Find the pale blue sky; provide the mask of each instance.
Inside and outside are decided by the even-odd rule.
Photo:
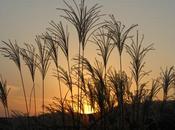
[[[86,0],[89,5],[96,3],[103,4],[102,13],[107,14],[113,14],[127,26],[133,24],[137,24],[140,26],[136,29],[139,29],[140,33],[145,35],[145,43],[155,43],[155,51],[150,54],[147,59],[148,60],[146,69],[151,69],[153,72],[151,77],[158,76],[160,71],[160,67],[170,66],[175,64],[175,39],[174,41],[175,33],[175,0]],[[63,20],[59,18],[60,12],[55,8],[60,7],[64,7],[63,0],[0,0],[0,40],[6,40],[10,39],[14,40],[16,39],[21,45],[25,42],[30,43],[34,43],[34,39],[36,34],[41,34],[49,25],[49,21],[52,20],[56,21]],[[20,103],[16,100],[23,100],[19,95],[23,96],[19,89],[20,87],[20,80],[18,74],[16,70],[16,66],[0,55],[0,72],[7,80],[9,84],[12,88],[11,95],[12,104],[10,104],[11,109],[23,110],[23,108],[16,108],[14,104],[18,104],[18,106],[23,106],[23,103]],[[48,89],[48,94],[45,95],[48,99],[52,97],[58,93],[53,91],[54,87],[53,83],[47,83]],[[71,46],[73,48],[71,53],[75,55],[77,46],[74,33],[72,33],[72,27],[70,30],[70,35],[74,34],[71,38],[73,42]],[[88,50],[93,50],[95,50],[94,47],[89,45],[87,51],[86,53],[91,55],[86,55],[91,57],[94,52],[90,53]],[[54,81],[51,76],[53,74],[49,73],[48,82]],[[125,58],[124,62],[124,66],[127,68],[129,65],[127,60]],[[26,75],[26,82],[30,82],[30,77]],[[38,99],[40,99],[40,92],[38,92]],[[114,65],[118,63],[118,61],[114,61]],[[115,59],[115,54],[111,58]],[[39,81],[39,77],[38,80],[38,85],[40,88]],[[28,72],[27,69],[23,71]],[[29,88],[26,90],[30,90],[30,86]],[[0,113],[2,111],[0,107]],[[52,93],[52,95],[49,94]]]

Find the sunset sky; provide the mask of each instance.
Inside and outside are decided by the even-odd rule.
[[[155,51],[149,53],[146,59],[147,63],[145,69],[148,70],[153,70],[148,78],[149,79],[159,76],[161,67],[163,68],[167,66],[175,65],[175,39],[174,41],[175,33],[175,0],[86,0],[86,3],[90,6],[96,3],[98,3],[103,6],[101,10],[102,14],[114,14],[117,19],[127,26],[134,24],[138,24],[137,30],[138,28],[140,34],[144,34],[145,38],[144,41],[145,45],[152,43],[154,43]],[[52,19],[53,21],[58,22],[63,19],[58,16],[62,13],[55,9],[59,7],[64,8],[63,0],[0,0],[0,41],[2,40],[6,41],[10,38],[12,41],[17,40],[20,46],[22,47],[24,42],[29,43],[36,44],[34,40],[35,39],[35,35],[40,34],[45,32],[47,27],[49,27],[49,23]],[[25,111],[23,94],[22,92],[20,78],[18,71],[14,63],[0,55],[0,73],[4,79],[6,79],[9,87],[11,88],[9,95],[9,106],[10,110]],[[52,64],[46,78],[46,84],[45,91],[46,103],[49,103],[54,96],[59,96],[58,86],[57,81],[52,75],[54,66]],[[64,25],[68,26],[70,34],[70,39],[71,57],[78,55],[77,50],[78,46],[75,31],[73,27],[69,25],[69,23],[64,22]],[[41,112],[41,78],[38,71],[36,76],[37,110]],[[31,78],[27,69],[23,64],[22,68],[24,77],[27,94],[29,96],[32,84]],[[97,57],[96,52],[95,46],[90,43],[87,47],[85,51],[85,56],[89,58],[93,62],[94,58]],[[113,67],[119,68],[118,52],[115,50],[111,57],[110,62]],[[123,65],[125,70],[129,73],[129,60],[128,55],[124,54]],[[60,64],[64,66],[65,62],[64,56],[60,53]],[[0,103],[0,117],[4,113],[2,105]],[[131,33],[136,35],[136,29]],[[104,19],[108,19],[107,15]],[[68,88],[64,88],[64,91]]]

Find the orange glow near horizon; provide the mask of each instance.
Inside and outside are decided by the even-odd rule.
[[[80,113],[87,114],[93,114],[95,112],[89,104],[85,101],[84,100],[83,106],[84,112],[82,112]]]

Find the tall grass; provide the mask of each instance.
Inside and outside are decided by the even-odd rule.
[[[48,46],[49,49],[52,50],[52,55],[51,55],[57,69],[57,75],[59,82],[59,88],[61,99],[62,101],[62,93],[60,81],[59,74],[59,69],[58,58],[59,60],[58,55],[58,50],[59,48],[57,47],[60,47],[61,50],[65,56],[67,61],[69,74],[70,76],[70,71],[69,54],[69,44],[68,39],[69,41],[69,36],[67,32],[66,33],[62,24],[62,22],[61,22],[58,24],[57,24],[53,21],[52,20],[50,24],[51,26],[48,30],[51,34],[51,36],[48,35],[46,36],[49,41]],[[72,87],[70,87],[71,91],[72,94]]]
[[[41,36],[36,36],[36,39],[35,40],[37,44],[39,53],[35,55],[37,56],[36,57],[38,61],[37,66],[41,74],[42,78],[42,108],[43,116],[44,116],[45,100],[44,102],[45,98],[44,96],[45,92],[45,78],[49,68],[50,62],[51,50],[48,50],[46,46],[46,38],[41,38]],[[43,44],[42,42],[43,40]]]
[[[119,71],[120,69],[120,74],[122,74],[122,54],[124,47],[126,43],[126,40],[132,36],[129,36],[129,34],[133,28],[134,28],[139,25],[136,24],[132,25],[128,28],[126,29],[125,25],[124,25],[119,21],[116,20],[114,16],[115,15],[110,15],[110,20],[106,21],[106,26],[110,34],[110,38],[111,38],[113,42],[115,47],[117,48],[119,55],[119,60],[120,66]],[[124,114],[123,111],[123,107],[120,107],[122,112],[121,113],[121,118],[120,123],[121,121],[121,128],[119,129],[124,129],[122,128],[123,126],[122,122]],[[119,85],[122,86],[122,85],[123,84]],[[121,78],[122,80],[122,75]]]
[[[77,32],[78,36],[78,43],[79,47],[78,52],[79,58],[80,59],[81,54],[84,58],[84,53],[85,47],[90,36],[94,29],[99,25],[98,22],[100,18],[103,15],[100,15],[100,8],[102,7],[97,4],[89,8],[86,6],[85,1],[86,0],[81,0],[80,3],[75,2],[75,0],[73,0],[73,5],[70,4],[66,1],[64,1],[65,5],[66,5],[66,9],[58,8],[58,10],[60,10],[64,12],[64,13],[65,14],[60,16],[64,18],[74,26]],[[80,69],[80,60],[79,60],[78,73],[78,100],[77,102],[79,107],[79,105],[81,110],[81,100],[79,97],[81,97],[81,95],[82,91],[80,94],[81,85],[79,77],[80,77],[81,71],[83,71],[83,65]],[[79,113],[80,111],[78,106],[78,111]]]
[[[4,108],[5,116],[7,119],[9,117],[9,113],[8,100],[8,96],[10,89],[7,88],[7,83],[5,80],[4,82],[1,76],[0,83],[0,101],[1,101]]]
[[[145,58],[150,51],[154,50],[153,45],[154,44],[144,45],[144,36],[142,36],[140,40],[138,30],[136,35],[131,36],[131,32],[138,24],[134,24],[127,28],[111,14],[110,19],[100,24],[101,13],[100,11],[101,7],[97,3],[91,7],[86,6],[85,0],[80,0],[80,2],[72,1],[72,4],[65,0],[64,3],[67,8],[58,8],[58,10],[63,12],[62,17],[73,25],[78,35],[78,55],[72,60],[76,63],[71,66],[69,44],[70,46],[68,27],[65,28],[62,22],[57,23],[53,21],[50,22],[50,26],[45,34],[41,36],[36,36],[35,42],[36,41],[38,49],[38,53],[36,53],[33,45],[26,44],[26,48],[21,48],[15,43],[14,45],[10,40],[9,43],[3,41],[3,46],[0,48],[3,55],[10,58],[17,66],[21,77],[24,96],[25,98],[27,115],[29,114],[21,68],[20,53],[30,72],[33,82],[35,109],[35,116],[36,114],[35,79],[35,70],[38,68],[42,78],[42,107],[43,117],[45,117],[45,80],[51,62],[51,58],[56,68],[54,75],[58,80],[59,98],[54,98],[53,103],[46,106],[47,110],[50,111],[52,119],[54,120],[54,129],[59,129],[60,123],[58,118],[62,118],[63,129],[66,130],[68,126],[76,130],[87,126],[87,129],[98,129],[109,130],[113,129],[126,130],[144,130],[149,129],[151,125],[156,125],[154,128],[158,129],[158,123],[164,118],[160,112],[156,110],[156,102],[154,102],[159,91],[163,88],[163,107],[168,100],[170,88],[174,87],[175,76],[174,71],[174,67],[167,68],[161,72],[161,77],[152,80],[150,84],[147,82],[145,77],[151,72],[145,70],[146,63]],[[85,49],[87,42],[93,42],[96,46],[96,52],[100,59],[95,58],[95,62],[93,65],[84,55]],[[8,91],[6,87],[6,82],[0,80],[0,98],[3,104],[7,118],[8,116],[8,106],[7,101]],[[124,48],[130,57],[130,64],[131,78],[124,70],[122,64],[122,57]],[[86,100],[89,104],[94,113],[88,116],[89,118],[93,116],[94,120],[85,123],[84,119],[83,100]],[[116,47],[119,54],[119,71],[114,67],[109,67],[110,57]],[[60,62],[59,51],[61,51],[66,59],[67,63],[67,67],[62,66]],[[68,89],[67,93],[63,96],[63,83]],[[49,118],[46,121],[42,120],[45,128],[47,127]],[[73,92],[75,86],[78,88],[77,93]],[[67,97],[70,91],[70,101]],[[61,112],[61,116],[60,114],[57,119],[57,113]],[[72,116],[72,119],[67,119]]]
[[[112,41],[113,39],[114,45],[115,46],[116,46],[119,53],[120,69],[121,73],[122,71],[122,54],[124,47],[126,43],[126,41],[128,38],[132,38],[131,37],[129,34],[133,29],[134,28],[139,25],[135,24],[134,24],[130,26],[130,27],[126,29],[125,25],[124,25],[119,21],[116,20],[114,16],[115,15],[110,15],[110,20],[108,21],[106,21],[106,26],[109,31]]]
[[[33,84],[32,88],[33,92],[34,96],[33,94],[34,98],[33,96],[34,102],[34,114],[36,117],[36,99],[35,84],[35,79],[36,63],[36,56],[35,47],[31,44],[25,44],[25,48],[26,46],[25,50],[24,48],[21,48],[21,54],[25,63],[28,68],[29,69]]]
[[[145,72],[144,69],[145,64],[144,59],[146,55],[149,51],[154,50],[153,45],[154,44],[151,44],[145,47],[142,46],[144,38],[144,35],[139,42],[139,35],[137,30],[136,38],[135,41],[132,37],[132,42],[130,46],[128,45],[126,45],[126,48],[127,52],[131,58],[131,72],[132,76],[134,79],[136,87],[134,96],[133,105],[133,121],[137,122],[138,126],[139,125],[139,121],[140,107],[141,101],[144,95],[144,90],[147,84],[146,82],[142,82],[142,80],[145,76],[149,74],[151,72]]]
[[[106,128],[106,119],[105,114],[107,111],[109,107],[108,101],[110,96],[110,93],[109,93],[107,84],[105,83],[104,66],[100,61],[97,60],[96,59],[94,67],[86,58],[81,57],[82,63],[84,64],[84,68],[87,73],[87,79],[85,81],[87,87],[85,91],[85,93],[90,101],[90,103],[94,109],[95,110],[96,110],[100,113],[101,127],[102,125],[105,130]]]
[[[168,93],[171,87],[172,88],[174,85],[174,78],[175,80],[174,72],[174,68],[172,65],[169,69],[167,66],[165,70],[162,70],[161,75],[161,83],[163,91],[163,100],[162,109],[166,103],[166,102],[168,98]]]
[[[25,88],[23,78],[21,67],[20,51],[20,49],[18,45],[17,46],[17,41],[14,42],[16,43],[12,43],[9,39],[9,42],[2,41],[2,47],[0,48],[0,52],[1,51],[3,56],[8,58],[13,61],[16,65],[19,71],[21,79],[22,87],[25,101],[26,113],[28,116],[29,114],[28,105],[27,100]]]
[[[66,58],[67,62],[68,73],[62,68],[60,66],[56,65],[57,69],[57,73],[56,77],[61,78],[58,80],[63,79],[67,79],[68,85],[68,87],[71,93],[72,106],[71,106],[73,111],[73,92],[72,87],[71,70],[70,66],[69,49],[69,36],[67,28],[65,29],[63,26],[62,22],[60,22],[57,24],[53,21],[50,22],[51,27],[49,28],[48,29],[48,30],[51,34],[53,38],[52,39],[53,43],[51,44],[56,44],[56,46],[58,46],[63,53]],[[56,59],[59,59],[55,57],[57,56],[56,55],[58,56],[58,49],[57,51],[58,47],[57,49],[53,49],[56,48],[52,45],[53,50],[55,50],[54,56],[55,58],[54,62],[56,62]],[[62,99],[62,93],[60,93],[61,97],[62,105],[64,106]],[[74,115],[72,115],[73,123],[74,125]],[[62,91],[60,85],[60,92]],[[61,108],[64,109],[64,108],[65,107]],[[64,77],[66,78],[63,78]]]
[[[142,36],[141,40],[139,42],[139,35],[137,30],[136,40],[134,42],[133,38],[132,41],[131,45],[126,45],[126,48],[127,52],[131,58],[132,59],[131,63],[132,69],[131,67],[131,72],[136,84],[136,92],[138,95],[139,87],[141,84],[141,80],[150,72],[146,72],[143,70],[145,65],[144,59],[146,55],[149,51],[154,50],[153,45],[154,44],[151,44],[146,47],[142,47],[144,37]]]
[[[159,93],[161,88],[160,84],[160,80],[158,77],[157,79],[153,79],[151,83],[151,88],[145,97],[143,104],[142,115],[142,123],[143,121],[142,125],[144,126],[144,124],[148,119],[149,121],[151,111],[152,111],[151,109],[153,105],[154,101],[157,97],[158,92]]]
[[[119,73],[121,72],[117,73],[116,70],[112,71],[111,71],[108,77],[109,79],[109,81],[111,85],[112,90],[115,94],[116,98],[115,99],[117,100],[119,111],[119,120],[118,125],[119,127],[117,128],[121,129],[125,129],[123,128],[124,126],[123,127],[124,123],[124,109],[125,111],[124,107],[124,103],[127,101],[125,101],[126,91],[128,84],[129,84],[128,77],[125,72]]]
[[[104,27],[100,27],[102,28],[99,28],[95,34],[93,35],[93,39],[92,43],[93,41],[97,46],[97,52],[98,50],[97,54],[102,58],[105,72],[105,79],[106,77],[106,73],[109,57],[110,59],[110,55],[112,52],[114,47],[111,42],[111,35],[107,30],[106,31]]]

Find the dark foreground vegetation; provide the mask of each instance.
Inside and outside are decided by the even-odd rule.
[[[151,71],[145,71],[145,58],[150,51],[154,50],[153,44],[144,44],[144,37],[139,35],[138,30],[136,35],[131,35],[131,31],[136,29],[138,25],[134,24],[128,27],[123,24],[112,15],[107,15],[101,14],[101,6],[97,4],[90,7],[86,6],[85,0],[74,0],[70,1],[64,1],[66,8],[57,8],[61,13],[61,17],[66,21],[73,25],[77,33],[78,51],[74,58],[70,60],[70,44],[68,27],[65,28],[62,22],[56,23],[52,20],[46,32],[41,35],[35,37],[36,44],[25,44],[22,48],[16,42],[8,41],[2,41],[0,48],[2,55],[8,58],[16,64],[21,80],[21,87],[24,97],[26,112],[22,113],[13,111],[8,107],[8,100],[9,88],[7,88],[7,82],[2,79],[0,81],[0,99],[4,108],[5,118],[0,118],[0,129],[9,130],[95,130],[167,130],[171,130],[175,129],[175,106],[173,90],[175,87],[175,71],[173,66],[162,69],[160,75],[154,79],[149,80],[148,76]],[[58,86],[54,89],[59,89],[59,93],[58,97],[54,97],[53,101],[50,105],[45,105],[45,79],[51,63],[55,65],[53,75],[58,81]],[[36,109],[35,76],[36,69],[41,74],[42,84],[42,112],[39,116]],[[25,88],[24,77],[22,70],[23,61],[30,72],[33,86],[31,92],[26,92]],[[97,50],[98,58],[94,58],[95,63],[93,65],[86,57],[85,53],[87,44],[96,44]],[[126,52],[130,58],[130,74],[125,72],[122,63],[122,55]],[[109,60],[112,53],[117,53],[119,57],[115,59],[120,63],[115,66],[110,66]],[[95,112],[92,114],[84,114],[84,106],[85,102]],[[61,58],[65,58],[67,66],[64,65],[58,61]],[[63,95],[64,86],[68,88],[67,94]],[[32,117],[30,112],[31,108],[34,110],[34,116]],[[162,91],[162,101],[160,94],[158,99],[157,97],[160,91]],[[62,52],[64,57],[61,57],[59,52]],[[168,91],[172,89],[171,95]],[[27,97],[31,97],[28,102]],[[31,101],[34,101],[33,105],[31,105]],[[34,49],[37,45],[37,50]]]
[[[3,130],[56,130],[64,130],[62,129],[69,130],[75,129],[86,130],[95,130],[93,129],[99,130],[104,129],[102,123],[103,118],[105,118],[106,118],[106,123],[105,121],[106,126],[105,130],[115,130],[120,128],[117,128],[118,117],[119,115],[118,108],[114,108],[106,113],[104,117],[99,119],[99,113],[89,114],[83,114],[79,115],[81,120],[78,125],[73,126],[72,123],[71,116],[69,113],[65,113],[65,123],[64,125],[61,118],[61,114],[60,112],[54,113],[50,113],[45,115],[44,119],[43,120],[43,116],[34,117],[27,117],[21,114],[21,116],[19,113],[15,116],[11,118],[0,118],[0,129]],[[161,110],[162,104],[162,102],[153,102],[151,108],[151,110],[149,110],[149,113],[145,114],[144,113],[148,112],[146,108],[145,109],[146,104],[141,104],[140,108],[140,121],[134,123],[130,118],[132,112],[131,105],[125,105],[128,110],[125,117],[125,129],[132,130],[140,129],[149,130],[174,130],[175,128],[175,108],[174,110],[175,105],[175,101],[168,101],[164,110]],[[77,118],[76,121],[78,121]],[[139,127],[137,126],[140,125]]]

